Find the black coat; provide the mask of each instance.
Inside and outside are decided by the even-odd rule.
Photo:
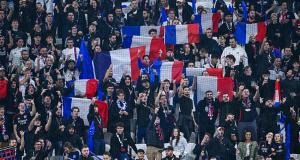
[[[116,133],[112,135],[110,143],[110,153],[113,159],[118,158],[118,157],[121,152],[121,144],[117,136],[117,133]],[[133,140],[129,134],[122,134],[124,135],[119,135],[121,141],[122,141],[124,148],[128,149],[128,146],[131,146],[133,150],[134,150],[136,154],[137,153],[137,149]]]
[[[222,140],[221,141],[216,138],[212,138],[207,147],[208,149],[208,155],[210,156],[214,156],[219,157],[223,160],[230,160],[231,154],[235,153],[235,150],[233,146],[230,141],[226,138],[222,138],[224,139]]]
[[[156,147],[158,148],[163,149],[164,145],[164,142],[160,140],[158,134],[156,132],[155,126],[154,122],[156,118],[156,116],[153,116],[151,121],[148,126],[146,136],[147,142],[147,146],[151,146]],[[162,127],[161,130],[162,132]]]
[[[187,4],[184,4],[182,11],[182,24],[187,24],[191,23],[191,17],[193,14],[193,10],[191,6],[186,3]],[[177,6],[175,9],[175,16],[178,17],[179,17],[178,8]]]
[[[128,114],[127,116],[123,115],[120,115],[119,113],[121,109],[118,107],[117,102],[113,102],[112,106],[109,109],[109,115],[108,126],[108,130],[113,133],[115,132],[115,127],[116,123],[121,122],[123,122],[125,126],[125,132],[129,131],[130,129],[130,119],[132,115],[130,113],[132,113],[132,109],[130,106],[129,107],[127,102],[127,106],[125,110]]]

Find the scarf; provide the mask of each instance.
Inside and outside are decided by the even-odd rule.
[[[160,141],[163,142],[164,140],[164,138],[161,130],[160,123],[156,123],[155,126],[156,133],[158,136]]]
[[[211,102],[210,104],[209,102],[208,107],[208,116],[211,121],[213,118],[214,109]]]
[[[126,110],[127,105],[126,101],[123,101],[117,100],[117,104],[119,109],[122,110]]]
[[[245,98],[242,102],[242,106],[245,108],[251,108],[251,103],[248,97],[246,100]]]

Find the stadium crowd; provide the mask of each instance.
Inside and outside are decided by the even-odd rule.
[[[300,154],[300,123],[299,114],[300,84],[299,80],[300,74],[300,2],[296,0],[244,0],[236,0],[232,3],[234,11],[230,11],[223,0],[214,0],[214,9],[222,15],[217,32],[208,27],[200,37],[200,44],[167,45],[167,56],[163,61],[182,61],[185,68],[223,68],[223,77],[231,77],[234,82],[234,92],[219,94],[209,90],[205,92],[205,98],[195,102],[196,85],[197,77],[188,77],[183,74],[180,82],[169,80],[158,80],[157,71],[151,67],[153,62],[146,56],[139,57],[141,73],[137,81],[132,81],[130,76],[125,72],[120,82],[114,80],[112,66],[107,71],[104,78],[98,80],[104,94],[101,98],[94,95],[87,118],[78,116],[81,109],[73,106],[70,119],[63,118],[62,99],[74,90],[73,80],[78,80],[81,70],[76,64],[84,58],[79,56],[81,40],[85,40],[91,60],[97,54],[122,48],[122,34],[121,30],[123,26],[147,26],[192,24],[197,14],[207,14],[212,10],[199,5],[194,13],[191,3],[184,0],[131,0],[128,13],[124,13],[122,3],[127,0],[52,0],[0,0],[0,9],[0,147],[4,148],[8,146],[15,149],[16,155],[15,159],[36,160],[49,159],[53,156],[61,156],[65,159],[93,159],[91,155],[101,155],[105,159],[116,159],[123,160],[132,158],[131,153],[136,152],[135,159],[154,159],[241,160],[282,160],[291,154]],[[266,36],[262,42],[257,41],[255,35],[251,35],[246,45],[239,45],[235,36],[235,24],[239,21],[245,21],[249,24],[263,22],[267,24]],[[98,113],[97,98],[108,104],[108,128],[103,128],[103,117]],[[93,138],[93,154],[87,145],[89,126],[85,125],[83,119],[88,119],[90,125],[92,121],[95,127]],[[279,104],[275,104],[274,95],[277,81],[280,85]],[[161,11],[164,7],[168,20],[161,24]],[[151,37],[158,37],[158,31],[153,29],[148,32]],[[186,149],[189,143],[194,143],[191,153],[187,153]],[[137,144],[146,144],[147,149],[137,148]],[[246,17],[243,3],[247,9]]]

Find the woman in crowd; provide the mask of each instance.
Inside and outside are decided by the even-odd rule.
[[[256,141],[252,141],[252,135],[251,131],[245,130],[244,135],[244,140],[238,144],[237,153],[237,160],[255,160],[257,158],[258,146],[258,145]]]
[[[174,149],[174,153],[177,157],[179,156],[181,158],[185,157],[186,153],[185,150],[186,152],[187,145],[187,141],[184,137],[180,135],[181,133],[179,129],[180,128],[174,128],[173,131],[173,135],[172,135],[170,143],[171,145]]]

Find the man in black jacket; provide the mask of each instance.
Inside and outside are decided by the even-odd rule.
[[[79,159],[80,160],[93,160],[95,159],[91,156],[90,155],[89,149],[88,146],[84,145],[81,150],[81,155]]]
[[[143,20],[142,11],[142,10],[138,8],[138,1],[136,0],[132,0],[130,5],[131,9],[131,11],[127,14],[127,18],[126,25],[129,26],[137,26],[142,25]]]
[[[116,125],[116,133],[114,134],[113,135],[110,142],[110,151],[112,158],[112,159],[116,159],[121,160],[129,159],[128,148],[130,146],[132,147],[135,152],[136,153],[137,153],[137,149],[133,140],[130,135],[131,134],[126,134],[124,131],[124,123],[120,122],[119,121]]]
[[[232,160],[230,157],[235,154],[235,150],[233,146],[229,140],[225,137],[224,136],[224,128],[222,127],[218,127],[214,135],[214,138],[209,142],[208,147],[208,153],[209,157],[215,157],[219,158],[223,160]]]
[[[215,124],[218,113],[219,105],[218,103],[213,96],[213,92],[211,91],[206,91],[206,97],[198,103],[197,107],[196,108],[196,113],[198,113],[199,114],[197,122],[198,122],[199,128],[199,137],[201,140],[206,132],[211,134],[211,136],[214,132],[215,128]]]
[[[177,18],[178,16],[178,18],[183,24],[187,24],[191,23],[191,16],[193,15],[193,11],[191,6],[187,3],[183,1],[185,0],[177,0],[176,3],[175,14]]]
[[[164,138],[163,134],[162,129],[160,126],[160,119],[156,114],[158,112],[158,108],[155,109],[155,115],[153,116],[151,121],[148,126],[147,133],[147,156],[148,160],[149,160],[161,159],[162,153],[161,155],[164,145]]]
[[[178,158],[173,154],[173,150],[174,150],[172,146],[168,146],[165,151],[166,153],[166,157],[161,160],[179,160],[179,158]]]
[[[79,112],[80,112],[79,108],[75,106],[71,109],[72,113],[71,111],[71,116],[66,122],[67,125],[72,125],[76,132],[80,137],[82,140],[84,136],[84,129],[85,131],[84,123],[83,119],[80,117],[79,116]]]
[[[105,151],[105,146],[103,130],[103,121],[101,116],[98,111],[98,105],[95,103],[96,99],[97,98],[93,98],[92,101],[91,106],[90,104],[89,112],[87,116],[88,120],[91,126],[92,122],[94,122],[94,127],[95,129],[93,137],[94,150],[96,155],[102,155]]]

